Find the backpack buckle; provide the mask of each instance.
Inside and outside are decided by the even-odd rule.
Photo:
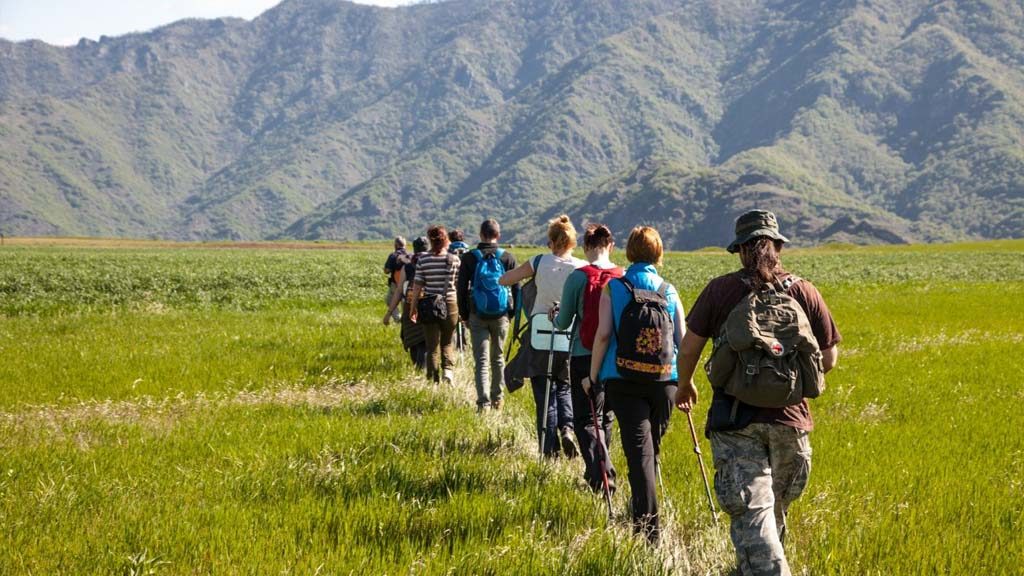
[[[747,365],[746,367],[745,374],[748,376],[752,376],[757,374],[758,373],[757,366],[755,365]]]

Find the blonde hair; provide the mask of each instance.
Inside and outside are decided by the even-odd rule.
[[[577,233],[568,215],[563,214],[549,221],[548,232],[548,238],[552,252],[559,253],[572,250],[577,244]]]
[[[663,262],[663,244],[659,233],[655,228],[648,226],[637,226],[632,229],[627,242],[626,251],[627,260],[634,263],[642,262],[660,266]]]

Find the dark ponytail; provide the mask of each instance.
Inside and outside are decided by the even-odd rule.
[[[613,242],[613,238],[611,230],[604,224],[591,223],[587,225],[584,233],[583,242],[584,250],[590,250],[608,248]]]
[[[781,241],[762,236],[740,245],[740,258],[744,269],[753,280],[755,289],[761,289],[766,285],[774,283],[780,274],[784,273],[779,256],[782,245]]]

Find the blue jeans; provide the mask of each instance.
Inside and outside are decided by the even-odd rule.
[[[547,430],[544,443],[543,452],[545,456],[552,456],[559,453],[561,447],[557,431],[564,427],[573,428],[573,409],[569,383],[563,380],[553,379],[551,383],[547,409]],[[531,379],[536,408],[536,427],[539,439],[543,424],[544,412],[545,390],[549,386],[547,377],[543,375]]]

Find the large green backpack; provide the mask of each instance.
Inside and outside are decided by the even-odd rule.
[[[750,292],[729,314],[714,342],[712,353],[704,368],[713,387],[722,389],[738,401],[757,407],[777,408],[798,404],[805,398],[816,398],[824,389],[824,373],[821,353],[807,317],[799,303],[787,293],[788,288],[801,279],[791,276],[782,281]],[[733,419],[738,406],[734,402]]]

